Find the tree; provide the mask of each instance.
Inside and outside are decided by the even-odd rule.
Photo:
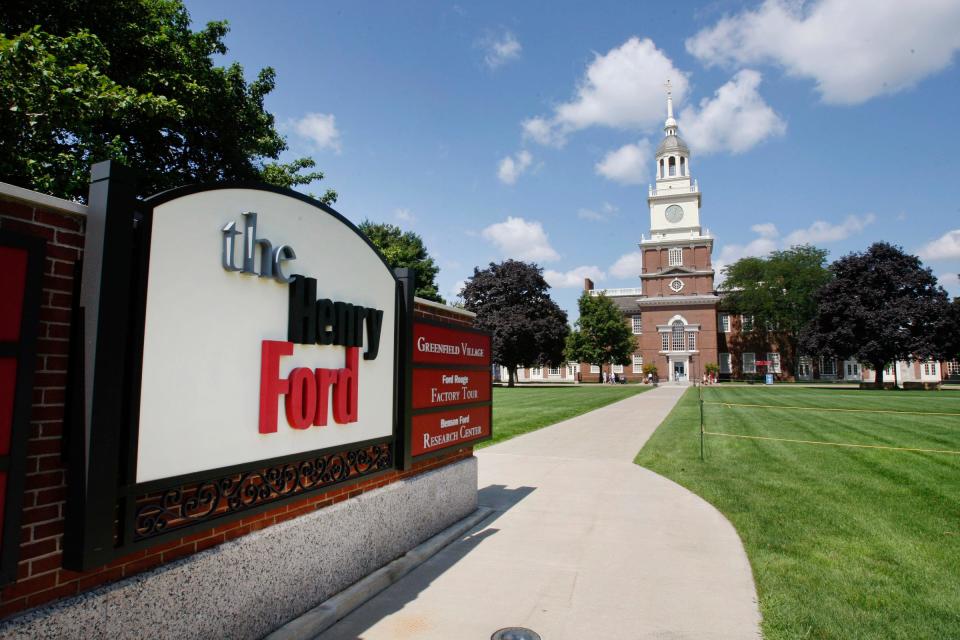
[[[288,163],[275,162],[287,147],[263,101],[276,86],[273,68],[263,68],[249,84],[240,65],[215,66],[211,56],[225,53],[226,22],[211,22],[201,31],[191,32],[189,15],[180,0],[105,0],[97,3],[81,0],[8,0],[0,5],[0,173],[6,181],[64,198],[83,200],[87,193],[90,163],[109,158],[141,170],[141,188],[148,194],[186,183],[234,180],[258,180],[285,187],[308,184],[324,177],[320,171],[301,173],[316,166],[311,158],[300,158]],[[328,204],[336,201],[336,193],[329,189],[320,200]]]
[[[409,267],[416,269],[417,279],[416,296],[444,304],[444,300],[439,294],[436,280],[439,270],[434,261],[429,255],[421,237],[412,231],[405,232],[395,225],[375,223],[365,219],[359,226],[360,231],[378,248],[392,268]]]
[[[725,278],[721,288],[725,305],[739,313],[754,316],[754,327],[761,331],[771,327],[776,337],[781,339],[782,356],[789,371],[796,371],[797,346],[801,331],[807,326],[816,313],[815,294],[833,277],[826,265],[827,251],[808,245],[801,245],[785,250],[772,252],[766,257],[750,257],[741,259],[724,269]]]
[[[602,381],[602,366],[608,363],[625,365],[629,363],[632,354],[636,349],[635,337],[625,322],[622,314],[610,298],[603,294],[594,296],[585,291],[578,300],[579,316],[574,330],[567,338],[565,354],[567,359],[601,366],[599,381]]]
[[[944,355],[946,359],[955,360],[960,360],[960,296],[953,299],[947,314],[947,319],[945,328],[941,335]]]
[[[563,361],[564,344],[569,330],[566,313],[551,299],[541,268],[534,264],[511,260],[491,264],[485,269],[474,268],[474,273],[467,281],[461,294],[466,309],[477,314],[476,326],[493,334],[492,349],[494,362],[508,369],[508,386],[513,388],[517,368],[529,365],[558,364]]]
[[[924,268],[918,258],[904,253],[901,248],[884,242],[872,244],[864,253],[852,253],[836,261],[829,267],[834,277],[815,296],[817,310],[810,324],[801,335],[800,346],[807,352],[842,358],[853,358],[871,365],[876,374],[875,385],[882,388],[884,365],[900,359],[940,357],[944,348],[942,336],[947,329],[949,306],[947,295],[929,268]]]

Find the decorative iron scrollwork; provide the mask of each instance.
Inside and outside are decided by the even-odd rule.
[[[383,443],[307,459],[190,484],[137,498],[134,520],[134,540],[138,541],[201,522],[212,520],[286,497],[329,487],[343,481],[391,468],[393,464],[392,444]]]

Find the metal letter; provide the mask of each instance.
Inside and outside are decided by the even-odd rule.
[[[223,235],[222,254],[222,265],[225,270],[233,272],[241,270],[235,266],[235,237],[240,233],[236,228],[235,222],[231,221],[224,226],[222,230]]]

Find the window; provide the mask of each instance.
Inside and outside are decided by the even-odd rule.
[[[836,376],[837,371],[836,368],[836,360],[832,358],[826,358],[822,356],[820,358],[820,376]]]
[[[530,377],[534,379],[541,378],[542,378],[542,371],[540,367],[533,367],[530,371]]]
[[[664,331],[661,335],[661,351],[669,351],[669,345],[670,333]]]
[[[612,368],[613,373],[620,374],[624,373],[624,369],[623,365],[618,364],[614,364]]]
[[[893,363],[887,363],[884,368],[884,378],[889,379],[893,378],[895,373],[895,367]]]
[[[923,363],[923,375],[928,376],[935,376],[937,372],[937,366],[936,362],[932,360],[929,360]]]
[[[600,369],[599,365],[591,364],[590,367],[590,373],[593,374],[598,374],[600,373]]]
[[[741,327],[743,332],[748,332],[753,331],[754,325],[754,317],[751,315],[741,315]]]
[[[683,264],[682,252],[682,248],[678,247],[674,247],[669,249],[668,254],[668,258],[669,266],[679,266]]]
[[[676,158],[671,156],[668,161],[669,175],[671,177],[676,175]]]
[[[858,362],[846,361],[845,364],[845,373],[846,377],[851,378],[860,376],[860,366]]]
[[[560,375],[560,368],[558,367],[549,367],[548,371],[548,375],[552,377],[559,377]]]
[[[571,362],[567,364],[567,373],[568,377],[575,377],[579,372],[579,364]]]
[[[669,288],[676,293],[680,292],[684,287],[684,283],[679,278],[675,278],[669,283]]]
[[[696,332],[688,332],[687,335],[687,351],[696,351]]]
[[[633,354],[632,371],[634,373],[642,373],[643,365],[643,356],[641,355]]]
[[[956,377],[960,376],[960,361],[956,360],[946,362],[947,377]]]
[[[798,377],[804,379],[808,379],[812,377],[812,359],[808,356],[800,356],[798,363]]]
[[[728,353],[719,353],[719,368],[721,374],[731,374],[731,355]]]
[[[675,320],[672,324],[672,339],[671,346],[673,351],[683,351],[685,348],[685,331],[683,322],[679,320]]]
[[[742,357],[743,365],[743,373],[756,373],[756,362],[755,353],[743,353]]]
[[[685,177],[686,173],[686,164],[685,160],[682,156],[680,159],[680,175]]]
[[[771,373],[781,373],[780,353],[766,353],[767,359],[770,363],[768,367],[767,371]]]
[[[718,322],[721,332],[726,333],[730,332],[730,315],[725,313],[719,315],[719,322]]]
[[[634,315],[631,317],[632,325],[632,334],[642,334],[642,319],[641,315]]]

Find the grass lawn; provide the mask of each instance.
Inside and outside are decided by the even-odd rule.
[[[602,385],[598,384],[572,385],[561,387],[530,387],[518,386],[513,388],[495,387],[493,391],[493,439],[476,446],[480,448],[501,442],[522,434],[545,427],[648,390],[650,385]]]
[[[765,639],[805,638],[882,639],[960,638],[960,455],[841,447],[707,435],[705,463],[699,460],[697,389],[690,389],[637,456],[636,462],[681,484],[711,502],[732,521],[743,541],[757,582]],[[789,439],[960,451],[960,415],[929,415],[933,413],[960,414],[960,392],[861,391],[853,389],[778,387],[704,388],[706,431]],[[925,413],[828,412],[828,408]],[[738,407],[734,404],[757,404],[816,409]]]

